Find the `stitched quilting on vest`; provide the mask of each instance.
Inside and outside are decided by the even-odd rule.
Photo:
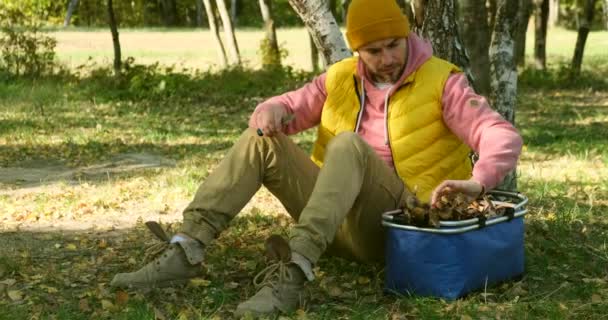
[[[410,190],[416,190],[419,197],[423,202],[428,202],[432,191],[438,184],[447,179],[468,179],[471,175],[471,166],[469,156],[470,149],[453,134],[443,122],[441,100],[444,85],[451,73],[459,71],[457,67],[444,60],[432,57],[419,67],[390,98],[388,113],[388,122],[389,140],[396,172]],[[322,111],[317,140],[313,148],[312,160],[321,167],[327,144],[336,135],[344,131],[354,131],[360,108],[359,96],[361,83],[356,75],[357,57],[353,57],[334,64],[328,71],[326,81],[327,98]]]

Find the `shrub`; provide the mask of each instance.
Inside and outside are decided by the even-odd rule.
[[[56,40],[41,33],[41,25],[33,19],[28,17],[21,9],[0,4],[0,70],[6,73],[17,76],[37,76],[52,73],[56,65],[55,54]]]

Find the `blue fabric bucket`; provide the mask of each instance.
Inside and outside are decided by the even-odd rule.
[[[519,200],[510,216],[505,216],[482,221],[474,219],[463,222],[442,222],[441,228],[420,228],[407,225],[400,225],[392,221],[389,214],[383,215],[383,223],[387,228],[386,251],[385,291],[395,293],[438,297],[450,300],[456,299],[470,292],[495,283],[511,279],[522,275],[524,271],[524,219],[526,198],[518,194],[511,194]]]

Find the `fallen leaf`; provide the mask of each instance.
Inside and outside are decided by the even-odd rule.
[[[211,283],[211,281],[205,279],[197,278],[192,278],[194,279],[190,279],[189,284],[194,287],[208,287]]]
[[[163,312],[158,309],[159,308],[154,307],[153,310],[155,318],[155,320],[167,320],[166,316],[163,313]]]
[[[472,320],[472,318],[470,316],[466,315],[461,315],[460,320]]]
[[[342,295],[343,293],[343,292],[340,288],[336,286],[333,286],[328,289],[328,294],[333,297],[338,297]]]
[[[24,295],[21,291],[17,290],[9,290],[7,293],[10,299],[15,302],[20,301],[23,299]]]
[[[73,251],[77,250],[77,246],[75,244],[71,243],[69,244],[65,247],[68,250]]]
[[[79,310],[83,312],[89,312],[91,309],[89,305],[88,300],[83,298],[84,299],[80,299],[79,304]]]
[[[358,276],[357,282],[361,285],[369,284],[370,283],[370,279],[367,277],[360,276],[359,278]]]
[[[601,296],[597,294],[593,294],[591,297],[591,302],[594,303],[601,303],[603,299],[602,298]]]
[[[107,311],[112,310],[116,307],[114,305],[110,300],[104,299],[102,300],[101,301],[102,309]]]
[[[120,290],[116,292],[116,298],[115,300],[118,305],[124,305],[128,302],[129,298],[129,296],[127,292]]]

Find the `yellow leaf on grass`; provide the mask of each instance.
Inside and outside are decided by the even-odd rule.
[[[115,306],[114,305],[112,302],[106,299],[104,299],[101,301],[102,309],[105,310],[113,310]]]
[[[9,290],[7,293],[9,297],[12,301],[20,301],[22,300],[24,296],[22,292],[18,290]]]
[[[191,286],[198,287],[206,287],[210,285],[212,283],[208,280],[199,278],[190,279],[190,281],[189,282]]]
[[[84,312],[88,312],[92,309],[90,307],[87,299],[84,298],[79,301],[79,307],[80,311]]]
[[[342,295],[343,293],[343,292],[339,287],[333,286],[328,289],[328,294],[333,297],[338,297]]]
[[[591,297],[591,302],[594,303],[601,303],[603,299],[602,298],[601,296],[597,294],[593,294]]]
[[[370,279],[367,277],[360,276],[359,278],[358,276],[357,282],[361,285],[369,284],[370,283]]]
[[[73,251],[77,250],[77,246],[75,244],[71,243],[69,244],[65,247],[68,250]]]
[[[466,315],[461,315],[460,320],[472,320],[472,318],[470,316]]]
[[[129,296],[127,292],[120,290],[116,292],[116,303],[119,305],[123,305],[127,303],[129,299]]]

